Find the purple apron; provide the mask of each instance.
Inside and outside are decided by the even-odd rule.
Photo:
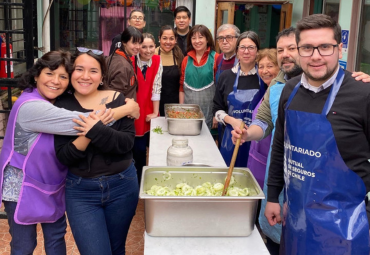
[[[246,125],[250,125],[252,120],[252,116],[253,110],[263,96],[265,92],[265,86],[262,80],[257,74],[259,81],[260,89],[255,89],[241,90],[237,89],[238,85],[240,70],[240,65],[237,73],[236,78],[233,85],[233,91],[229,94],[227,98],[228,108],[228,115],[237,119],[242,119]],[[232,142],[231,137],[232,137],[231,132],[234,128],[228,123],[225,128],[221,145],[220,150],[221,154],[223,157],[228,167],[230,164],[233,152],[235,146]],[[247,165],[250,145],[250,142],[244,142],[239,148],[238,154],[235,163],[235,167],[246,167]]]
[[[295,88],[290,96],[286,105],[284,153],[284,177],[285,181],[283,215],[283,227],[280,250],[280,254],[296,254],[309,255],[314,254],[369,255],[369,225],[366,213],[365,202],[366,190],[362,179],[350,169],[346,165],[342,158],[338,149],[332,127],[326,116],[331,108],[344,77],[344,71],[340,69],[321,114],[317,114],[292,110],[288,109],[291,102],[300,87],[300,82]]]
[[[260,141],[256,142],[257,141],[251,141],[251,145],[250,147],[248,163],[247,167],[250,169],[257,181],[261,188],[265,187],[264,186],[264,182],[266,170],[266,166],[268,154],[270,149],[271,141],[271,133],[270,135]],[[252,120],[256,119],[257,112],[263,100],[263,98],[262,98],[254,110],[252,116]]]
[[[0,164],[1,168],[0,175],[0,191],[2,191],[3,177],[4,168],[9,164],[12,166],[23,170],[23,181],[14,217],[15,222],[19,224],[27,225],[39,223],[53,223],[63,216],[65,212],[65,179],[68,169],[57,160],[54,148],[54,136],[51,134],[40,133],[35,140],[28,152],[27,156],[17,153],[14,149],[14,134],[17,117],[20,108],[24,103],[34,100],[42,100],[47,102],[38,92],[36,88],[30,92],[25,90],[15,103],[9,116],[8,123],[3,146],[0,156]],[[0,192],[0,199],[1,201],[2,192]]]

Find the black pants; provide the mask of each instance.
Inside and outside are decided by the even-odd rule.
[[[138,180],[140,186],[143,166],[144,167],[146,164],[146,148],[149,147],[149,132],[148,132],[143,136],[139,137],[135,137],[133,152],[133,157],[135,161],[135,166],[137,170]]]
[[[268,237],[266,235],[266,241],[267,239],[266,246],[268,250],[271,255],[279,255],[280,245],[281,244],[278,244],[273,241]]]

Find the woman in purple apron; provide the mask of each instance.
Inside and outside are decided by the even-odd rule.
[[[72,112],[53,106],[55,99],[63,93],[67,88],[72,67],[69,52],[53,51],[42,56],[22,77],[19,84],[24,91],[15,103],[9,116],[7,128],[0,156],[1,169],[0,174],[0,198],[4,203],[12,238],[10,245],[12,254],[32,254],[36,246],[36,224],[41,223],[46,254],[66,254],[66,247],[64,237],[66,231],[65,206],[65,177],[68,169],[57,160],[54,148],[54,134],[77,135],[72,119],[77,119],[81,112]],[[132,105],[136,107],[136,103],[132,101]],[[110,118],[108,112],[104,115]]]
[[[257,142],[255,141],[251,141],[250,151],[249,152],[248,167],[251,171],[259,184],[261,188],[263,188],[266,170],[266,166],[268,154],[270,149],[271,139],[271,134],[265,138]],[[266,85],[270,86],[272,80],[276,77],[279,72],[279,67],[277,61],[277,53],[276,49],[264,49],[259,51],[256,61],[258,66],[258,73],[261,78]],[[257,112],[263,100],[263,97],[253,111],[252,120],[254,120],[257,114]]]
[[[280,253],[285,254],[354,254],[358,255],[369,254],[369,224],[367,218],[364,198],[366,194],[365,186],[361,178],[354,172],[346,166],[338,149],[331,124],[326,117],[335,99],[344,77],[344,71],[339,67],[339,71],[321,114],[317,114],[293,110],[289,110],[289,106],[302,83],[297,84],[290,96],[285,108],[285,162],[287,166],[284,177],[286,186],[285,187],[283,230]],[[304,174],[299,174],[293,167],[303,168],[308,171]],[[305,148],[300,150],[296,148]]]
[[[226,125],[220,149],[222,155],[227,165],[231,164],[230,163],[234,147],[231,138],[231,132],[235,126],[240,126],[240,119],[247,125],[251,124],[253,111],[265,92],[266,86],[258,75],[255,61],[260,43],[258,36],[255,32],[248,31],[241,34],[237,42],[237,56],[239,63],[230,70],[224,71],[220,76],[213,102],[214,102],[213,112],[217,121]],[[240,146],[235,166],[240,167],[247,167],[250,143],[249,141]]]

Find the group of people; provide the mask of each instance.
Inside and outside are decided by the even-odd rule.
[[[369,166],[370,152],[370,87],[359,80],[370,82],[369,75],[360,72],[350,73],[341,69],[337,61],[341,58],[341,29],[338,23],[326,15],[311,15],[298,22],[296,28],[283,29],[276,38],[277,49],[260,49],[260,39],[254,31],[241,32],[234,24],[224,24],[218,28],[216,37],[221,53],[216,53],[215,44],[209,29],[203,25],[190,26],[191,14],[186,7],[180,6],[174,12],[175,28],[167,24],[159,30],[159,48],[153,35],[142,32],[145,25],[145,14],[139,10],[131,11],[129,18],[129,26],[112,40],[110,56],[106,59],[100,50],[78,47],[73,55],[67,52],[53,51],[45,54],[21,77],[20,86],[24,91],[11,110],[0,158],[1,170],[0,197],[4,202],[11,234],[11,254],[32,254],[36,246],[36,223],[42,223],[46,254],[65,254],[66,212],[80,254],[125,254],[125,241],[138,201],[139,185],[149,143],[150,120],[164,114],[164,103],[199,104],[205,116],[205,122],[210,131],[218,131],[220,152],[229,166],[236,139],[242,139],[235,166],[249,167],[267,197],[262,203],[258,218],[259,224],[267,239],[267,246],[271,254],[336,254],[369,254],[369,224],[370,210],[365,195],[370,191]]]

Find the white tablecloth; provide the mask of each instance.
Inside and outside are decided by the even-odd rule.
[[[151,237],[145,231],[145,237],[144,254],[147,255],[234,255],[268,255],[269,253],[256,227],[255,227],[251,235],[247,237]],[[201,134],[197,136],[187,136],[189,143],[193,150],[193,163],[201,163],[216,167],[218,166],[227,167],[205,123],[203,123]],[[167,133],[159,134],[151,132],[150,137],[149,162],[148,166],[166,166],[166,157],[168,147],[172,145],[172,138],[175,137]],[[151,130],[159,125],[163,131],[167,131],[167,122],[164,117],[160,117],[151,120]]]

